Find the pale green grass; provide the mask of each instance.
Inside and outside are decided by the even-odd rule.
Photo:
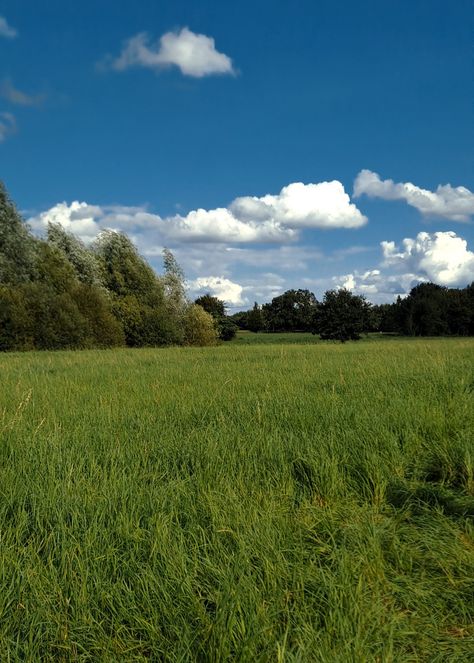
[[[474,340],[389,340],[342,344],[240,346],[236,343],[205,349],[125,350],[0,355],[0,659],[4,661],[355,661],[468,661],[474,650],[474,543],[473,534]]]

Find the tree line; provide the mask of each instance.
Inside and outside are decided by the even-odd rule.
[[[463,289],[447,288],[431,283],[422,283],[413,288],[408,296],[390,304],[372,305],[362,295],[355,295],[345,289],[327,290],[321,302],[307,289],[288,290],[265,304],[227,316],[224,301],[207,294],[191,302],[186,295],[184,274],[169,249],[163,252],[163,275],[157,275],[125,234],[108,230],[101,232],[90,247],[58,224],[49,224],[45,239],[34,237],[17,211],[0,181],[0,350],[59,349],[123,346],[208,345],[234,338],[237,329],[272,332],[310,332],[324,339],[358,340],[363,332],[388,332],[413,336],[474,335],[474,283]]]
[[[119,346],[212,345],[218,340],[219,330],[214,318],[200,306],[186,299],[184,276],[172,253],[164,249],[164,273],[158,276],[126,235],[112,231],[101,232],[92,246],[87,246],[58,224],[49,224],[45,240],[35,237],[19,215],[4,186],[0,182],[0,350],[63,349]]]
[[[467,336],[474,335],[474,282],[462,289],[445,287],[427,282],[415,286],[405,298],[398,297],[393,304],[372,305],[362,295],[355,295],[345,289],[327,290],[322,301],[318,302],[314,294],[307,289],[289,290],[260,307],[256,302],[251,310],[235,313],[231,318],[239,328],[251,331],[284,332],[305,331],[320,335],[322,339],[358,340],[363,332],[386,332],[412,336],[435,336],[446,335]]]

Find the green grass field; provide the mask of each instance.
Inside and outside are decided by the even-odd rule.
[[[241,338],[218,348],[195,348],[11,354],[0,356],[0,661],[220,661],[455,662],[472,660],[474,648],[474,452],[474,339],[406,340],[363,340],[358,343],[283,343]]]

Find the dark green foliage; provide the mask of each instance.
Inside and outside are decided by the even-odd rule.
[[[49,224],[46,242],[32,237],[10,201],[4,188],[0,185],[0,350],[54,349],[104,347],[126,344],[133,347],[179,344],[185,343],[185,327],[192,328],[192,343],[215,341],[215,326],[207,315],[191,315],[185,293],[184,276],[172,253],[166,249],[164,253],[165,274],[161,279],[140,255],[134,245],[125,235],[111,231],[102,232],[93,248],[89,248],[59,225]],[[230,322],[222,321],[222,332],[229,338],[233,328]]]
[[[281,295],[274,298],[269,304],[265,304],[263,308],[267,330],[272,332],[287,331],[310,331],[313,326],[313,319],[317,304],[317,301],[313,293],[305,289],[299,289],[297,290],[289,290]]]
[[[208,293],[200,297],[195,300],[195,304],[200,305],[205,311],[209,313],[217,320],[221,319],[226,315],[225,306],[225,302]]]
[[[404,300],[399,297],[395,304],[375,307],[380,315],[379,330],[394,332],[411,336],[431,336],[450,335],[463,336],[474,335],[474,288],[472,284],[463,289],[447,288],[431,283],[422,283],[413,288]]]
[[[253,307],[247,314],[244,325],[246,325],[241,328],[247,329],[252,332],[258,332],[264,330],[266,326],[266,322],[265,315],[261,307],[255,302]]]
[[[34,323],[24,286],[19,286],[15,287],[7,285],[0,285],[0,351],[30,350],[34,348]]]
[[[10,199],[2,182],[0,182],[0,283],[16,285],[27,282],[34,277],[35,269],[35,255],[37,243],[20,217],[14,205]]]
[[[220,340],[229,341],[235,338],[238,328],[236,324],[228,317],[224,316],[218,320],[218,332]]]
[[[168,314],[162,302],[155,306],[144,302],[134,295],[130,295],[116,299],[113,306],[114,313],[122,324],[127,346],[136,347],[177,344],[179,336],[172,319]]]
[[[81,283],[76,285],[74,292],[74,300],[80,313],[86,320],[84,345],[87,347],[108,347],[124,345],[125,341],[124,331],[121,323],[113,314],[110,300],[102,290],[86,283]]]
[[[363,296],[354,295],[345,289],[327,291],[324,296],[323,302],[318,305],[314,319],[313,328],[314,333],[318,333],[323,340],[338,340],[342,342],[360,339],[361,333],[370,329],[370,305]]]

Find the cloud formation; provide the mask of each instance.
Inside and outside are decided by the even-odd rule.
[[[208,293],[219,298],[231,307],[240,306],[246,302],[243,296],[243,287],[239,284],[229,279],[222,276],[208,276],[198,278],[188,284],[194,298]]]
[[[467,222],[474,213],[474,193],[462,186],[453,187],[449,184],[439,185],[434,192],[421,188],[409,182],[403,183],[395,183],[392,179],[382,180],[377,173],[364,169],[357,176],[354,183],[354,198],[359,197],[364,194],[372,198],[379,198],[387,200],[403,200],[408,204],[416,209],[425,216],[436,216],[460,222]]]
[[[341,182],[336,180],[314,184],[292,183],[282,189],[279,194],[275,195],[268,194],[262,197],[239,197],[230,205],[230,209],[234,216],[243,221],[249,220],[273,223],[296,230],[300,228],[357,228],[365,225],[367,219],[350,200]]]
[[[442,286],[455,287],[464,287],[474,280],[474,252],[470,251],[465,240],[452,231],[431,233],[421,232],[414,238],[405,238],[400,248],[392,241],[381,241],[383,259],[378,268],[364,271],[357,271],[332,278],[335,287],[343,287],[355,292],[366,295],[370,301],[385,301],[398,295],[406,295],[417,284],[430,281]]]
[[[138,233],[147,235],[149,247],[166,241],[238,244],[243,243],[285,243],[298,238],[301,228],[358,228],[368,221],[351,201],[339,181],[314,184],[293,183],[283,188],[279,194],[256,197],[243,197],[235,199],[228,207],[208,210],[202,209],[192,210],[186,215],[176,215],[164,218],[141,207],[99,207],[76,201],[69,205],[63,202],[29,220],[33,228],[40,231],[46,227],[49,221],[57,222],[89,242],[103,228],[122,230],[130,234]]]
[[[4,142],[9,135],[15,133],[16,129],[16,121],[14,116],[10,113],[6,112],[2,112],[0,115],[0,143]]]
[[[420,283],[429,280],[419,275],[411,273],[394,274],[384,272],[379,269],[371,269],[373,270],[358,271],[340,276],[333,277],[332,281],[335,288],[344,288],[359,294],[366,296],[368,300],[376,303],[378,301],[387,301],[387,299],[393,299],[397,296],[404,296],[415,286]]]
[[[5,79],[0,85],[0,95],[12,104],[23,106],[37,106],[44,102],[46,97],[44,94],[30,95],[14,87],[10,79]]]
[[[467,241],[460,237],[454,232],[449,231],[447,232],[436,232],[432,234],[420,232],[415,239],[407,238],[402,241],[402,248],[396,246],[394,241],[385,241],[381,243],[384,257],[384,266],[395,267],[399,270],[414,272],[424,279],[446,286],[462,286],[474,280],[474,253],[467,248]]]
[[[0,16],[0,37],[10,38],[11,39],[16,37],[18,33],[17,30],[10,26],[7,21],[4,17]]]
[[[122,71],[134,67],[143,67],[152,69],[156,71],[172,66],[178,67],[183,75],[198,78],[213,75],[234,75],[235,71],[230,57],[216,49],[214,38],[201,34],[197,34],[185,27],[178,31],[165,33],[156,44],[150,43],[150,36],[146,33],[139,33],[128,40],[118,58],[109,60],[108,65],[116,71]]]

